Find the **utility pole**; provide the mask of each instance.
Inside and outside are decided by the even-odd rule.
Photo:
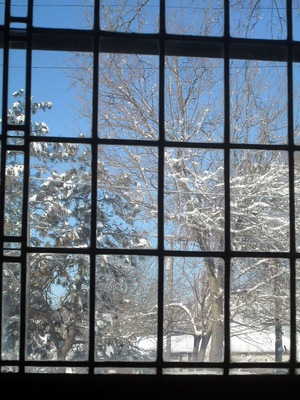
[[[166,262],[167,280],[166,306],[167,305],[168,306],[168,310],[167,315],[171,317],[170,318],[167,322],[168,323],[166,335],[166,358],[167,360],[171,360],[171,356],[172,326],[172,314],[170,304],[172,303],[173,299],[173,257],[168,257]],[[173,238],[171,238],[171,249],[173,249]]]
[[[278,275],[276,274],[274,280],[275,314],[275,362],[282,362],[283,343],[282,342],[282,303],[280,295],[280,283]]]

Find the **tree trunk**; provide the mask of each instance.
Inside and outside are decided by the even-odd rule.
[[[207,269],[211,295],[211,342],[209,360],[211,362],[219,362],[223,361],[224,332],[224,321],[223,314],[224,316],[223,293],[224,293],[223,286],[223,272],[219,266],[211,259],[207,259],[206,262]]]
[[[198,359],[199,348],[201,337],[197,335],[195,336],[194,337],[194,343],[193,348],[192,361],[197,363]]]

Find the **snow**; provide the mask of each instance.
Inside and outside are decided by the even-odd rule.
[[[275,333],[265,332],[254,332],[250,333],[246,333],[231,337],[231,351],[238,353],[274,353],[275,345]],[[285,346],[288,352],[290,348],[290,341],[288,337],[282,336],[283,347]]]

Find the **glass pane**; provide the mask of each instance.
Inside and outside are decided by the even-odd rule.
[[[93,27],[94,15],[94,0],[72,0],[71,2],[66,0],[58,1],[38,0],[34,0],[33,17],[33,25],[38,27],[55,28],[82,29],[90,29]]]
[[[288,173],[288,152],[278,151],[242,150],[233,150],[231,154],[230,174],[231,216],[231,242],[233,250],[242,251],[289,251],[289,236],[290,232],[289,223],[289,196]]]
[[[215,251],[222,250],[224,246],[224,186],[223,151],[207,149],[173,148],[167,148],[165,152],[165,186],[164,207],[165,229],[165,248],[173,250],[186,250]]]
[[[53,367],[55,366],[47,367],[29,366],[25,367],[25,373],[46,374],[59,374],[63,373],[70,374],[74,374],[78,375],[79,374],[83,375],[84,374],[88,374],[89,370],[87,367],[65,367],[67,368],[61,367]]]
[[[164,361],[197,362],[223,362],[224,344],[224,264],[223,260],[217,258],[173,257],[165,258],[164,304]],[[189,369],[190,374],[194,373],[194,369]]]
[[[6,140],[8,146],[9,145],[16,145],[23,146],[24,144],[24,139],[20,138],[18,138],[14,137],[15,135],[12,137],[10,137],[8,136]],[[17,132],[20,133],[22,132]],[[8,134],[9,135],[9,131]]]
[[[42,136],[48,134],[52,136],[67,137],[91,137],[92,113],[92,71],[90,65],[92,57],[89,53],[73,53],[58,51],[32,51],[32,84],[31,88],[32,100],[32,134]],[[80,70],[80,66],[86,59],[86,70]],[[42,111],[47,111],[45,115],[42,115]],[[85,80],[81,79],[84,74]]]
[[[7,116],[7,120],[8,124],[15,125],[19,125],[19,130],[21,124],[24,130],[25,118],[26,107],[25,98],[25,90],[21,89],[12,93],[13,100],[8,110]],[[24,145],[24,139],[20,138],[24,136],[24,131],[18,130],[7,130],[7,144],[20,145]]]
[[[236,369],[234,368],[229,370],[229,375],[285,375],[289,374],[289,370],[288,369],[280,368],[238,368]]]
[[[299,363],[300,360],[300,333],[299,329],[300,321],[300,260],[298,260],[300,259],[296,260],[296,358]],[[298,368],[297,373],[300,374],[300,370]]]
[[[10,15],[16,17],[26,17],[27,15],[28,0],[10,0],[11,4],[10,9]]]
[[[286,63],[250,60],[233,60],[231,64],[230,77],[231,93],[231,100],[230,104],[231,112],[230,118],[231,138],[231,142],[246,143],[276,144],[287,143],[287,68]]]
[[[24,93],[26,78],[25,79],[26,71],[26,50],[22,49],[10,49],[9,54],[9,70],[8,93],[8,106],[10,107],[8,111],[8,124],[15,125],[24,125],[25,121],[25,91]]]
[[[0,6],[0,25],[3,25],[4,24],[5,16],[5,1],[1,1]]]
[[[189,35],[214,36],[222,36],[224,31],[224,21],[223,0],[201,0],[203,1],[195,0],[166,0],[166,27],[167,33]]]
[[[20,332],[20,308],[21,286],[21,265],[18,263],[2,263],[2,309],[1,332],[2,341],[1,344],[1,358],[4,360],[19,360]]]
[[[127,374],[152,375],[156,375],[157,371],[156,372],[156,368],[139,368],[127,367],[129,368],[121,367],[105,367],[103,368],[95,368],[94,373],[95,371],[95,374],[109,375],[114,374],[122,374],[129,375]]]
[[[29,245],[33,246],[52,247],[86,247],[90,244],[91,204],[91,150],[89,145],[68,143],[32,142],[30,149],[30,174],[29,197],[29,220],[30,230]]]
[[[293,63],[293,98],[294,102],[293,115],[294,119],[293,123],[294,127],[294,138],[295,144],[299,145],[300,143],[300,63]]]
[[[24,156],[23,152],[15,151],[7,151],[6,156],[5,188],[4,224],[4,234],[11,236],[20,236],[22,231],[22,219],[23,197],[24,171]]]
[[[290,283],[289,260],[282,259],[244,258],[234,258],[231,263],[230,302],[230,339],[231,361],[240,362],[284,362],[289,361],[290,347]]]
[[[3,49],[0,48],[0,93],[3,93]],[[2,96],[0,96],[0,136],[2,133]],[[0,18],[1,16],[1,4],[0,6]],[[0,35],[0,40],[2,40],[1,33]],[[1,25],[1,21],[0,23]]]
[[[233,36],[247,38],[274,39],[286,39],[287,35],[286,0],[249,0],[245,1],[235,0],[230,0],[230,17],[231,35]]]
[[[130,32],[143,33],[157,33],[159,28],[159,8],[160,0],[146,0],[148,1],[140,0],[102,0],[100,3],[100,29],[108,31]]]
[[[87,360],[88,356],[89,320],[89,257],[85,255],[63,254],[28,254],[27,263],[27,312],[26,335],[26,360],[65,360],[74,361]]]
[[[157,244],[157,184],[158,176],[157,148],[153,147],[129,146],[104,146],[98,146],[98,175],[97,180],[98,184],[97,223],[97,247],[102,248],[155,248]]]
[[[173,141],[196,142],[223,142],[224,106],[223,61],[219,59],[200,58],[188,57],[174,57],[165,57],[165,130],[167,139]]]
[[[137,139],[156,140],[158,136],[159,123],[158,118],[158,97],[159,93],[158,88],[159,77],[158,62],[159,60],[157,56],[153,56],[133,54],[107,54],[101,53],[99,57],[100,72],[99,75],[99,113],[98,118],[99,128],[99,137],[104,138],[114,138]]]
[[[143,341],[146,336],[157,338],[157,293],[158,263],[156,257],[129,255],[97,255],[96,294],[95,359],[102,361],[114,360],[119,361],[156,361],[156,347],[145,347]]]
[[[295,170],[295,184],[294,188],[295,200],[295,219],[296,239],[296,251],[299,252],[300,250],[300,152],[294,152]]]
[[[189,374],[192,375],[223,375],[224,373],[223,369],[221,368],[164,368],[162,372],[163,375],[185,375],[185,376]]]
[[[300,39],[300,32],[299,28],[300,18],[300,1],[298,0],[292,0],[292,11],[293,29],[293,39],[299,41]]]
[[[18,366],[14,366],[4,365],[6,366],[2,366],[0,370],[2,374],[3,373],[17,373],[19,372],[19,368]]]

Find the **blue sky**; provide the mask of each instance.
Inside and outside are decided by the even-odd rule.
[[[78,114],[74,109],[74,101],[76,94],[76,89],[70,87],[71,81],[66,78],[67,69],[72,67],[65,64],[70,58],[72,53],[35,51],[33,54],[32,63],[32,86],[31,91],[35,101],[51,101],[53,104],[53,109],[43,113],[37,114],[35,118],[37,122],[44,122],[48,124],[50,128],[50,135],[59,136],[77,136],[80,130],[88,137],[90,133],[90,128],[85,121],[80,121],[77,133],[74,133],[74,122],[77,118]],[[82,4],[85,2],[92,6],[93,0],[34,0],[33,25],[37,27],[56,28],[84,28],[85,18],[77,18],[83,11]],[[11,67],[10,71],[9,88],[9,106],[14,100],[11,93],[22,88],[25,89],[25,51],[12,51],[10,54],[10,63]],[[26,17],[27,6],[28,0],[11,0],[11,11],[14,16]],[[300,39],[300,29],[296,29],[299,24],[299,14],[295,12],[294,19],[294,25],[295,39]],[[4,10],[5,0],[0,0],[0,24],[4,22]],[[188,3],[193,5],[192,1],[174,0],[172,7],[177,5],[181,6]],[[118,0],[113,1],[103,0],[103,4],[116,4]],[[295,79],[298,83],[299,67],[297,64]],[[157,4],[158,0],[152,0],[152,5]],[[265,3],[270,5],[270,0]],[[170,5],[170,0],[165,3]]]
[[[72,55],[71,53],[61,52],[34,51],[32,57],[32,83],[31,92],[34,101],[51,101],[53,104],[53,108],[45,113],[37,113],[34,117],[34,121],[47,123],[50,129],[50,135],[57,136],[78,136],[80,130],[88,137],[90,134],[90,130],[85,121],[81,123],[77,121],[78,125],[76,133],[74,130],[74,122],[79,114],[74,111],[74,101],[76,94],[76,90],[70,87],[71,81],[66,78],[67,66],[67,62]],[[78,19],[78,15],[82,10],[82,0],[35,0],[34,4],[33,25],[37,27],[42,26],[48,28],[81,28],[82,20]],[[12,50],[10,53],[9,63],[10,67],[9,74],[9,95],[8,104],[10,107],[15,100],[12,95],[12,93],[21,89],[25,89],[25,80],[26,51],[17,50]],[[26,17],[28,0],[11,0],[11,15],[18,17]],[[5,0],[0,0],[0,24],[4,24]],[[2,78],[2,67],[3,63],[1,51],[0,58],[0,70]],[[0,79],[0,88],[2,92],[2,80]],[[14,27],[23,27],[19,24],[15,24]],[[93,0],[88,0],[89,4],[93,4]]]
[[[74,107],[76,97],[78,93],[75,87],[71,87],[71,81],[66,76],[67,69],[72,67],[66,66],[72,54],[64,52],[33,51],[32,58],[32,82],[31,93],[35,102],[49,101],[53,103],[53,108],[45,113],[43,112],[37,113],[33,118],[35,122],[46,122],[50,129],[50,135],[57,136],[78,136],[80,130],[87,136],[90,136],[90,129],[87,124],[87,121],[80,121]],[[26,52],[23,50],[12,50],[10,54],[9,98],[9,107],[15,100],[12,95],[12,93],[21,89],[25,89],[25,78]],[[75,123],[79,124],[75,133]]]

